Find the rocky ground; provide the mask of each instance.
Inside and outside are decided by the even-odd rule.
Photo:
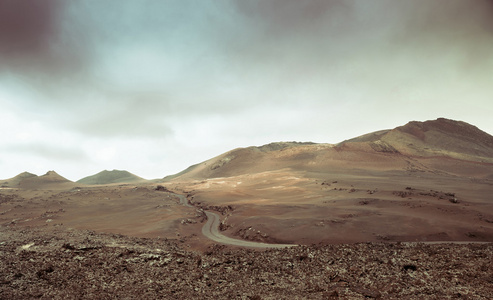
[[[2,226],[0,230],[0,299],[251,299],[328,299],[332,298],[433,299],[453,298],[470,299],[493,299],[493,244],[424,244],[402,243],[365,243],[346,245],[304,246],[266,251],[230,248],[216,245],[203,252],[187,251],[179,241],[153,238],[137,238],[111,234],[100,234],[90,231],[69,230],[61,228],[47,229],[18,228]]]

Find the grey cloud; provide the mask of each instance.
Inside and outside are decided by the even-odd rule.
[[[342,139],[352,137],[351,128],[361,135],[371,122],[375,130],[388,127],[390,116],[381,117],[382,112],[392,116],[392,125],[399,125],[412,119],[451,113],[462,116],[464,97],[475,104],[481,118],[489,120],[488,102],[491,98],[492,40],[492,0],[417,0],[409,1],[381,0],[377,1],[357,0],[232,0],[217,1],[105,0],[0,0],[0,86],[2,95],[14,95],[4,108],[21,124],[40,124],[40,134],[56,136],[59,131],[89,149],[91,144],[142,145],[146,148],[159,138],[162,145],[181,143],[182,159],[189,155],[196,157],[187,147],[194,149],[215,145],[225,151],[237,141],[244,145],[292,138],[334,142],[338,140],[324,136],[330,133]],[[57,140],[43,144],[21,144],[18,149],[21,154],[36,150],[54,161],[60,157],[84,160],[83,154],[69,147],[57,152]],[[36,13],[24,13],[36,7]]]
[[[83,65],[84,60],[83,49],[85,44],[82,40],[83,35],[73,31],[74,27],[65,26],[71,22],[66,19],[66,1],[54,0],[37,1],[25,0],[5,0],[0,2],[0,61],[2,65],[1,72],[21,73],[24,80],[44,81],[43,77],[77,72]]]
[[[350,16],[353,8],[353,1],[333,0],[321,0],[301,1],[291,0],[287,1],[283,0],[274,0],[272,1],[234,1],[237,7],[239,12],[251,20],[251,26],[260,26],[259,33],[268,36],[281,37],[287,35],[299,34],[318,35],[325,36],[324,32],[333,27],[338,27],[346,19]]]
[[[400,12],[401,17],[406,20],[407,28],[425,34],[430,31],[432,32],[436,30],[443,31],[449,31],[451,32],[464,30],[484,31],[489,34],[493,33],[493,1],[489,0],[474,0],[470,1],[454,0],[443,0],[433,1],[419,0],[411,2],[395,2],[394,0],[390,6],[395,6]]]
[[[151,137],[157,137],[164,138],[172,132],[171,128],[165,123],[154,120],[150,120],[145,118],[141,119],[129,118],[128,115],[112,115],[95,118],[89,118],[85,120],[79,120],[71,125],[72,128],[83,134],[95,137],[127,138],[136,137],[140,138]]]
[[[71,146],[57,144],[33,142],[19,144],[7,145],[1,147],[2,151],[11,152],[24,155],[40,157],[46,159],[52,159],[66,161],[83,160],[88,158],[85,152],[75,147]]]
[[[396,43],[401,43],[422,54],[434,55],[439,59],[444,56],[451,55],[451,64],[463,71],[475,73],[480,76],[484,76],[485,65],[493,56],[491,50],[493,46],[493,1],[487,0],[462,1],[458,0],[444,1],[418,1],[412,6],[407,2],[393,2],[393,6],[397,8],[399,13],[394,15],[403,22],[399,31],[394,32],[393,39]]]
[[[311,57],[314,53],[321,54],[325,52],[338,47],[333,38],[348,34],[353,28],[353,21],[354,1],[331,0],[327,1],[318,0],[306,1],[277,1],[235,1],[236,12],[239,16],[238,21],[244,21],[242,25],[248,28],[247,33],[242,35],[231,34],[237,47],[232,49],[241,53],[247,53],[257,58],[264,55],[269,59],[277,60],[299,56],[306,58]],[[233,31],[236,26],[232,26]],[[267,62],[262,59],[262,63]]]
[[[122,94],[115,91],[106,95],[107,98],[100,101],[82,105],[80,109],[69,113],[68,117],[61,121],[73,129],[84,135],[108,137],[130,137],[134,136],[142,137],[157,136],[164,137],[170,134],[172,131],[170,127],[168,118],[172,115],[169,108],[167,96],[164,94],[156,92]]]
[[[469,1],[455,0],[379,1],[340,1],[336,0],[328,1],[317,0],[307,1],[280,1],[236,1],[237,12],[254,32],[238,39],[245,38],[246,52],[270,54],[269,59],[281,59],[287,55],[299,53],[298,58],[307,59],[314,57],[334,59],[333,55],[341,55],[354,52],[363,53],[370,47],[384,48],[397,44],[414,47],[433,42],[448,42],[453,46],[459,44],[466,47],[481,38],[491,38],[493,27],[493,0],[477,0]],[[373,45],[369,43],[372,39],[379,42]]]
[[[44,56],[46,51],[50,51],[51,44],[57,37],[58,26],[57,22],[60,4],[58,0],[36,1],[14,0],[5,0],[0,3],[0,52],[4,57],[11,58],[16,58],[16,56]]]

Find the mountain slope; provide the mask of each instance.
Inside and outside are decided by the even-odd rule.
[[[16,188],[31,189],[47,189],[64,188],[73,185],[73,182],[61,176],[54,171],[48,171],[47,173],[41,176],[35,175],[28,172],[24,172],[12,178],[0,182],[2,187]]]
[[[420,161],[421,170],[441,169],[455,172],[461,168],[455,168],[451,169],[450,165],[458,165],[453,161],[461,161],[470,165],[474,163],[486,163],[477,167],[482,175],[491,173],[491,164],[493,164],[493,137],[474,126],[464,122],[440,118],[432,121],[420,122],[414,121],[391,130],[382,130],[344,141],[336,145],[326,144],[302,143],[289,142],[273,143],[259,147],[237,148],[189,168],[175,175],[166,177],[165,180],[183,179],[202,179],[235,176],[284,169],[289,169],[307,172],[325,172],[329,170],[346,168],[353,169],[403,170],[417,168],[410,160],[425,160],[431,167],[426,166]]]
[[[71,182],[71,181],[63,177],[54,171],[48,171],[47,173],[43,175],[38,177],[38,180],[41,182],[46,182],[44,183],[53,182]]]
[[[75,182],[90,185],[100,185],[118,183],[132,183],[144,181],[146,180],[142,178],[127,171],[123,170],[111,170],[113,171],[104,170],[94,175],[86,177]]]
[[[23,172],[12,178],[1,181],[0,182],[0,186],[3,187],[18,187],[21,182],[25,179],[35,177],[37,177],[37,175],[27,172]]]
[[[433,157],[437,156],[454,158],[463,160],[493,163],[493,136],[490,135],[474,126],[464,122],[440,118],[436,120],[421,122],[412,121],[405,125],[391,130],[384,130],[368,134],[340,143],[338,147],[348,148],[355,147],[357,145],[366,144],[376,151],[389,152],[397,152],[406,155],[421,157]]]
[[[213,178],[233,176],[242,174],[255,173],[262,171],[274,170],[285,167],[285,165],[290,158],[299,154],[307,158],[316,149],[333,147],[328,144],[317,144],[309,142],[305,143],[293,142],[278,142],[260,146],[253,146],[245,148],[237,148],[198,164],[191,166],[177,174],[165,177],[164,180],[183,179],[196,179]]]

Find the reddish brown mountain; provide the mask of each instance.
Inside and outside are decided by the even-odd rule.
[[[309,172],[324,172],[336,168],[351,168],[363,169],[368,168],[389,169],[408,169],[417,168],[430,171],[434,169],[453,173],[462,172],[476,173],[482,176],[491,176],[493,163],[493,137],[480,129],[465,122],[440,118],[436,120],[421,122],[414,121],[391,130],[384,130],[371,133],[342,142],[337,145],[289,142],[273,143],[259,147],[238,148],[191,167],[175,175],[166,177],[167,180],[176,179],[202,179],[234,176],[283,169],[303,170]],[[467,164],[467,168],[456,168],[451,166]],[[417,163],[410,160],[420,160]]]
[[[384,130],[368,134],[349,140],[343,142],[337,146],[344,148],[361,147],[363,143],[376,151],[387,152],[397,152],[406,155],[421,157],[448,157],[472,161],[493,163],[493,136],[490,135],[474,126],[464,122],[441,118],[432,121],[420,122],[414,121],[391,130]]]

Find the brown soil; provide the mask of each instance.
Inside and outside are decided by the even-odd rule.
[[[493,166],[454,160],[436,158],[431,161],[427,159],[402,160],[393,165],[384,162],[375,167],[368,166],[364,169],[351,168],[357,164],[347,163],[349,167],[343,169],[335,162],[328,172],[314,167],[305,171],[292,168],[201,180],[173,181],[170,185],[189,194],[192,202],[198,207],[220,211],[223,215],[223,228],[226,235],[267,242],[311,244],[316,243],[347,243],[377,241],[493,241],[493,204],[490,200],[493,189],[493,182],[483,175],[490,173]],[[442,170],[435,168],[441,164]]]
[[[193,232],[199,233],[201,228],[199,223],[194,226],[203,214],[199,214],[193,209],[187,208],[180,204],[178,197],[170,193],[156,190],[155,186],[115,185],[107,186],[81,186],[65,189],[44,190],[0,189],[0,224],[11,226],[28,227],[59,227],[84,229],[143,237],[160,237],[173,238],[179,236],[181,232],[190,231],[188,227],[193,227]]]

